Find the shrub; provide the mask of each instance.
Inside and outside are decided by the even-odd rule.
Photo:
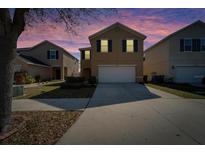
[[[96,84],[97,82],[97,80],[95,76],[91,76],[88,80],[88,83],[91,84]]]
[[[148,76],[146,75],[143,76],[143,81],[144,83],[148,83]]]
[[[83,83],[85,80],[85,78],[83,77],[66,77],[65,79],[66,83]]]
[[[163,83],[164,81],[164,75],[153,75],[152,78],[152,82],[155,83]]]
[[[205,75],[202,79],[202,84],[205,84]]]
[[[26,72],[15,72],[14,77],[15,83],[18,84],[27,84],[34,83],[36,80],[30,75]]]
[[[30,75],[26,73],[25,76],[25,82],[26,84],[30,84],[35,82],[35,79]]]
[[[165,81],[167,83],[173,83],[174,82],[174,78],[172,77],[168,77],[170,78],[166,78]]]
[[[40,75],[36,75],[35,78],[36,82],[40,82],[41,80],[41,79]]]
[[[65,84],[64,82],[61,86],[61,88],[67,89],[68,88],[80,88],[84,86],[85,78],[83,77],[66,77],[65,80]]]
[[[164,75],[160,75],[156,77],[158,78],[157,79],[158,83],[163,83],[164,81]]]
[[[25,84],[25,76],[23,72],[15,72],[14,76],[15,84]]]

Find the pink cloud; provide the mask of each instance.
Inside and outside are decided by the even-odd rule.
[[[144,43],[149,45],[149,46],[157,42],[161,39],[172,33],[178,29],[184,26],[184,23],[178,22],[167,22],[165,18],[161,16],[151,15],[153,16],[139,15],[135,15],[132,11],[128,10],[119,10],[119,16],[113,15],[109,16],[102,19],[104,21],[93,21],[90,25],[84,24],[77,28],[78,35],[77,36],[69,34],[70,33],[65,32],[65,26],[61,24],[57,24],[52,22],[38,24],[33,27],[29,27],[24,31],[19,39],[18,43],[18,47],[27,47],[32,46],[44,40],[50,40],[55,43],[65,48],[70,52],[75,53],[79,53],[78,49],[85,46],[88,46],[89,44],[88,36],[116,22],[120,22],[148,36]],[[149,47],[146,44],[145,48]]]

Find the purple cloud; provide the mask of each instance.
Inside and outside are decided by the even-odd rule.
[[[149,47],[158,41],[163,38],[186,25],[187,25],[197,20],[205,20],[205,9],[118,9],[118,15],[112,13],[108,16],[99,16],[100,20],[98,21],[94,19],[87,25],[83,20],[81,26],[76,29],[78,34],[77,36],[69,34],[65,31],[65,27],[61,24],[57,24],[53,22],[41,23],[38,24],[33,27],[29,27],[23,32],[18,41],[18,47],[27,47],[32,46],[44,40],[49,40],[63,47],[68,50],[72,54],[78,58],[79,58],[79,53],[78,49],[82,47],[86,47],[90,45],[89,44],[88,36],[116,22],[120,22],[148,36],[145,42],[145,48]],[[106,9],[102,9],[101,11],[106,11]]]

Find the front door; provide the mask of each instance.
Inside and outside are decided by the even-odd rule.
[[[59,67],[55,67],[55,69],[54,67],[52,73],[53,71],[53,76],[52,74],[53,78],[53,79],[57,80],[61,79],[61,72]]]
[[[64,67],[64,78],[68,76],[67,73],[67,67]]]

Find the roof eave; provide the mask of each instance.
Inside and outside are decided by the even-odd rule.
[[[44,67],[50,67],[50,66],[38,64],[30,62],[26,59],[22,57],[21,58],[18,54],[17,58],[21,59],[22,61],[29,65],[32,65]]]
[[[90,48],[92,47],[85,47],[83,48],[79,48],[79,51],[88,50],[92,49]]]
[[[88,37],[89,39],[90,40],[98,36],[107,31],[108,31],[113,28],[117,26],[122,27],[126,29],[128,29],[126,30],[131,32],[129,33],[133,33],[138,36],[142,39],[144,39],[142,40],[146,39],[146,35],[143,34],[129,27],[118,22],[116,23],[115,23],[97,32],[93,34]]]

